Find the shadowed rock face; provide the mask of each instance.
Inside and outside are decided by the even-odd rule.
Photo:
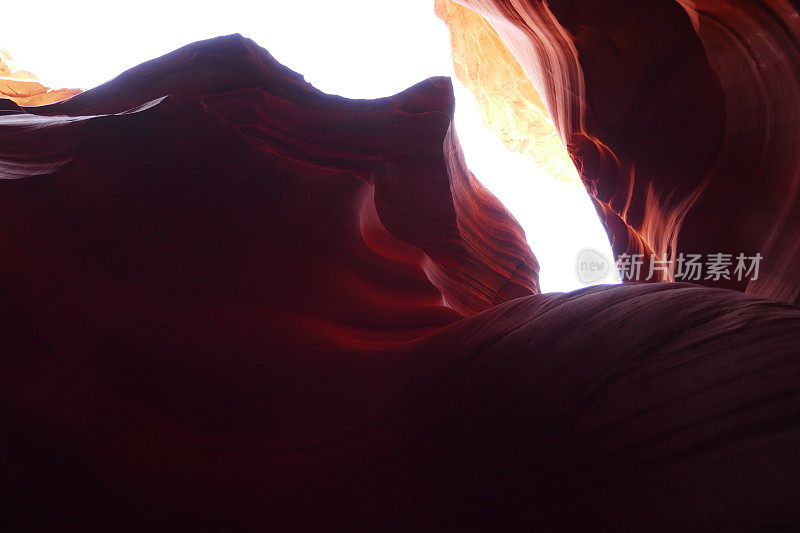
[[[26,123],[26,136],[11,139],[5,150],[11,178],[25,178],[42,174],[41,165],[48,165],[46,178],[37,178],[38,185],[60,198],[61,188],[92,181],[75,167],[98,165],[90,171],[101,175],[125,173],[120,179],[105,178],[102,192],[96,191],[87,206],[65,205],[60,220],[50,220],[60,231],[81,233],[88,227],[104,226],[104,239],[93,246],[118,246],[116,232],[132,225],[159,236],[158,224],[170,224],[159,210],[200,187],[193,209],[206,213],[225,196],[230,197],[231,220],[217,225],[253,224],[237,229],[245,233],[279,226],[297,255],[290,269],[324,254],[318,247],[340,248],[354,277],[362,267],[373,271],[369,276],[374,287],[362,287],[378,301],[392,302],[391,292],[417,287],[421,295],[408,294],[411,304],[426,302],[468,315],[508,299],[536,292],[538,267],[520,228],[498,201],[475,180],[466,167],[452,127],[453,97],[448,78],[430,79],[393,97],[372,101],[349,100],[320,93],[249,40],[233,36],[193,45],[129,71],[108,83],[63,103],[27,109],[36,116],[11,118],[5,131],[16,132]],[[24,180],[6,183],[9,207],[40,197]],[[254,205],[254,219],[233,221],[247,212],[235,200],[238,193]],[[155,196],[151,212],[140,204],[128,205],[130,195]],[[228,250],[212,250],[199,233],[196,252],[232,253]],[[315,281],[347,293],[331,271],[331,279]],[[296,212],[285,196],[309,203]],[[326,299],[303,280],[301,284],[321,302]],[[115,221],[99,220],[110,211],[115,212]],[[386,318],[371,311],[367,314],[380,323]],[[364,297],[353,294],[335,305]],[[395,279],[400,272],[416,281]],[[291,227],[290,219],[309,228]],[[156,150],[151,157],[141,157],[148,150]]]
[[[537,294],[537,266],[517,223],[466,169],[452,127],[452,94],[448,79],[430,79],[390,98],[359,102],[322,94],[245,38],[234,36],[200,42],[138,67],[102,86],[53,106],[11,109],[0,120],[0,333],[0,411],[4,526],[89,530],[528,530],[532,528],[659,529],[767,529],[799,523],[800,309],[731,291],[673,283],[600,287],[568,294]]]
[[[645,253],[665,260],[680,254],[728,253],[764,256],[759,280],[700,281],[795,303],[800,299],[800,205],[797,200],[800,183],[800,63],[800,17],[795,7],[785,0],[748,1],[744,0],[654,0],[645,2],[580,0],[513,2],[509,0],[466,0],[459,2],[485,16],[527,72],[545,102],[604,221],[616,254]],[[494,62],[490,54],[470,62]]]

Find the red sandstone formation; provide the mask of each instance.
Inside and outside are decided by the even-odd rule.
[[[0,50],[0,99],[9,99],[22,106],[34,106],[52,103],[67,99],[82,92],[78,89],[51,89],[43,85],[37,77],[28,71],[13,69],[10,65],[12,58],[8,52]],[[0,111],[4,111],[1,106]]]
[[[486,17],[520,62],[545,101],[606,226],[616,254],[647,253],[666,260],[680,253],[763,254],[761,277],[757,281],[703,282],[796,303],[800,300],[800,204],[797,197],[800,184],[800,20],[797,9],[785,0],[607,0],[562,0],[519,2],[508,0],[458,0]],[[487,55],[481,61],[492,62],[495,58]]]
[[[800,524],[800,388],[800,309],[731,291],[673,283],[600,287],[569,294],[537,295],[536,264],[517,223],[466,169],[452,129],[453,96],[447,79],[432,78],[388,99],[353,101],[320,93],[248,40],[234,36],[201,42],[137,67],[107,84],[53,106],[23,109],[6,103],[0,121],[0,337],[3,341],[0,375],[3,524],[11,529],[104,530],[545,530],[772,529]]]
[[[172,195],[183,196],[196,182],[191,173],[212,174],[211,192],[217,186],[225,188],[253,173],[274,173],[258,165],[307,167],[320,176],[307,182],[294,180],[264,193],[278,203],[283,194],[298,194],[309,204],[302,209],[308,229],[287,237],[293,247],[309,251],[306,263],[316,254],[315,231],[326,246],[350,248],[344,241],[353,241],[348,276],[369,265],[382,273],[361,288],[367,293],[356,295],[331,272],[330,278],[313,281],[329,288],[305,286],[322,307],[350,305],[344,302],[371,296],[376,303],[394,303],[391,291],[420,290],[419,299],[408,301],[410,312],[423,302],[438,308],[444,304],[462,314],[471,314],[508,299],[536,292],[538,267],[518,225],[496,199],[468,172],[452,127],[453,99],[449,79],[431,79],[393,97],[372,101],[358,101],[322,94],[251,42],[238,37],[197,43],[127,72],[111,82],[62,103],[27,110],[38,115],[83,117],[58,128],[42,128],[14,145],[23,158],[31,158],[30,146],[45,147],[43,138],[58,134],[75,141],[59,149],[57,167],[70,172],[68,163],[79,158],[96,162],[118,143],[121,154],[95,170],[102,174],[113,173],[118,165],[139,169],[121,187],[150,188],[168,205]],[[113,205],[120,223],[149,225],[144,211],[125,215],[125,205]],[[167,160],[175,158],[174,176],[161,180],[153,177],[143,182],[141,175],[161,175]],[[148,162],[137,162],[142,152],[139,141],[162,151]],[[121,190],[110,188],[98,202],[127,201]],[[79,213],[63,213],[64,219],[95,223],[83,207]],[[295,217],[290,203],[285,214],[262,212],[278,221]],[[381,322],[384,313],[371,308],[366,316]],[[328,218],[326,204],[336,205],[336,220]],[[348,183],[332,186],[333,178],[316,183],[331,174]],[[31,124],[51,124],[46,118],[30,117]],[[325,297],[325,290],[344,291],[337,297]],[[296,260],[277,267],[297,270]],[[101,142],[74,143],[86,138],[103,138]],[[147,131],[146,140],[135,136],[136,131]],[[60,232],[70,230],[54,220]],[[337,189],[322,193],[323,186]],[[268,225],[264,219],[256,227]],[[312,207],[315,196],[320,204]]]

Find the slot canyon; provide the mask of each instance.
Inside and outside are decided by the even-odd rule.
[[[788,0],[437,0],[428,7],[449,29],[455,75],[473,95],[488,126],[507,147],[535,161],[559,180],[583,184],[617,258],[641,256],[643,270],[666,264],[654,278],[555,293],[541,290],[539,264],[519,222],[470,169],[456,131],[453,80],[433,76],[389,97],[352,100],[320,91],[254,41],[237,33],[198,41],[132,68],[93,89],[55,89],[0,55],[0,408],[2,413],[0,527],[5,531],[587,531],[793,531],[800,526],[800,13]],[[679,279],[674,260],[685,254],[763,257],[757,275]]]

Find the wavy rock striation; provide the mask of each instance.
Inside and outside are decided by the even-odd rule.
[[[690,0],[656,0],[644,2],[573,0],[518,2],[507,0],[463,0],[463,4],[484,16],[523,66],[547,106],[609,233],[615,254],[642,253],[660,260],[674,259],[680,254],[726,253],[764,256],[758,280],[703,280],[699,283],[732,288],[793,303],[800,299],[800,209],[800,134],[800,14],[787,0],[748,1]],[[458,32],[486,35],[476,22],[476,30],[462,25]],[[472,62],[494,63],[496,58],[488,54]],[[662,279],[671,280],[676,272],[672,271]]]
[[[453,96],[447,79],[433,78],[387,99],[355,101],[322,94],[245,38],[231,36],[194,44],[141,66],[98,88],[52,106],[10,109],[0,120],[0,414],[4,527],[85,530],[351,530],[710,529],[773,529],[799,523],[800,309],[736,292],[679,284],[598,287],[569,294],[537,295],[536,263],[516,222],[466,169],[452,127]]]

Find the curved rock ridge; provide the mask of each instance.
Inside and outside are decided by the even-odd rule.
[[[485,17],[513,52],[544,100],[607,229],[616,255],[642,253],[660,260],[675,260],[679,254],[763,255],[759,279],[699,280],[703,284],[722,286],[795,303],[800,296],[800,205],[797,200],[800,183],[800,46],[800,17],[796,8],[787,1],[654,0],[645,2],[574,0],[516,2],[509,0],[458,0]],[[488,55],[478,62],[494,62]],[[663,280],[675,278],[673,269]]]
[[[14,67],[13,58],[9,52],[0,49],[0,99],[8,99],[22,106],[35,106],[53,103],[67,99],[81,92],[81,89],[51,89],[43,85],[35,74]],[[0,112],[5,111],[4,107],[0,104]]]
[[[185,172],[162,179],[193,154],[192,141],[212,144],[216,135],[220,146],[232,146],[223,175],[207,177],[225,187],[252,172],[266,173],[265,182],[272,180],[270,172],[254,170],[265,158],[273,165],[294,165],[321,174],[307,183],[285,183],[289,191],[328,187],[341,188],[342,197],[330,207],[318,206],[319,212],[303,211],[306,224],[324,226],[313,218],[335,208],[341,224],[352,223],[346,238],[360,241],[372,255],[352,260],[398,262],[429,279],[437,298],[460,314],[471,314],[508,299],[537,291],[538,266],[519,226],[498,201],[479,184],[466,167],[451,124],[454,103],[449,79],[430,79],[395,96],[373,101],[356,101],[323,94],[306,83],[301,76],[276,62],[266,51],[239,35],[194,44],[128,71],[109,82],[62,103],[26,109],[39,117],[8,122],[5,131],[16,132],[20,123],[30,120],[31,132],[3,152],[15,177],[38,174],[43,155],[29,150],[59,151],[58,166],[96,159],[117,144],[127,157],[136,158],[136,144],[175,146],[188,151],[166,155],[126,177],[110,178],[119,173],[120,159],[111,159],[94,171],[107,176],[104,196],[114,197],[126,188],[165,187],[160,196],[181,195],[198,186]],[[105,225],[106,211],[65,217]],[[71,181],[70,187],[88,178],[63,178],[51,175],[46,181]],[[320,238],[328,230],[331,242],[342,238],[330,227],[322,227]],[[326,173],[342,184],[318,183]],[[65,146],[45,140],[55,136],[69,140]],[[32,171],[25,171],[24,159],[37,159]],[[196,123],[199,132],[193,133],[188,125]],[[187,123],[181,132],[174,122]],[[7,187],[31,187],[11,183]],[[282,225],[277,218],[268,222]],[[116,216],[125,216],[121,207]]]
[[[597,287],[566,294],[537,294],[536,264],[517,223],[467,170],[452,128],[452,88],[445,78],[430,79],[390,98],[358,102],[320,93],[249,40],[231,36],[189,45],[64,102],[46,107],[9,109],[0,119],[0,443],[4,530],[44,529],[92,531],[263,530],[422,531],[776,529],[800,525],[800,430],[800,308],[737,292],[673,283]]]

